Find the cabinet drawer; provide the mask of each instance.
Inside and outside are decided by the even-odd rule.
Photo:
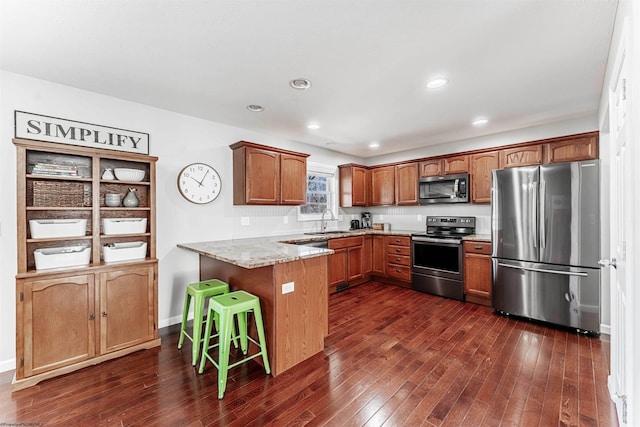
[[[406,266],[410,266],[411,264],[411,260],[410,256],[402,255],[387,254],[387,262],[388,264],[392,264]]]
[[[411,270],[409,266],[402,266],[393,264],[387,265],[387,276],[401,280],[407,281],[411,281]]]
[[[464,253],[473,253],[478,254],[491,255],[492,249],[490,242],[470,241],[464,241]]]
[[[330,239],[328,245],[330,249],[340,249],[352,247],[363,246],[363,236],[355,236],[353,237],[349,237]]]
[[[388,236],[387,235],[386,240],[387,245],[390,245],[405,246],[409,247],[411,243],[411,238],[408,236]]]
[[[410,256],[411,254],[411,249],[410,247],[398,246],[393,246],[391,245],[387,247],[387,254],[391,256],[392,255],[397,255]]]

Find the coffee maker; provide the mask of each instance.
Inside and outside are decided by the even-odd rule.
[[[362,228],[365,229],[371,229],[372,224],[371,221],[371,213],[369,212],[363,212],[361,213],[362,219]]]

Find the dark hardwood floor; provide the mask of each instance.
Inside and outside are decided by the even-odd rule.
[[[217,371],[209,364],[201,376],[190,365],[190,342],[180,352],[176,347],[179,329],[177,325],[161,330],[163,342],[160,349],[143,351],[44,382],[31,388],[10,394],[11,373],[0,373],[0,425],[28,423],[51,426],[202,426],[323,425],[346,426],[467,426],[486,426],[618,425],[614,407],[608,396],[607,386],[609,343],[607,337],[594,338],[494,314],[490,308],[451,300],[372,282],[330,297],[330,331],[324,351],[275,378],[265,375],[261,367],[253,361],[231,369],[224,400],[217,400]]]

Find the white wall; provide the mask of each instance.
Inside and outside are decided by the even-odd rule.
[[[352,162],[365,164],[365,160],[263,134],[182,115],[159,109],[24,76],[0,71],[0,198],[5,201],[0,207],[0,343],[0,372],[15,368],[15,283],[16,263],[15,150],[11,141],[13,137],[14,109],[150,133],[150,154],[158,157],[157,172],[157,254],[159,261],[159,327],[177,323],[181,314],[184,284],[198,279],[198,256],[176,247],[177,243],[293,233],[309,228],[314,225],[297,223],[295,207],[276,207],[232,206],[232,159],[229,145],[241,139],[311,154],[309,162],[332,165]],[[367,160],[368,165],[502,145],[598,129],[595,117],[486,137],[454,142]],[[390,222],[393,229],[423,230],[425,215],[469,215],[478,217],[478,233],[490,233],[490,206],[470,205],[447,206],[370,208],[376,222]],[[211,164],[220,173],[223,183],[223,191],[217,200],[205,206],[194,205],[182,199],[176,188],[176,177],[182,167],[197,160]],[[346,228],[350,219],[366,209],[350,208],[340,210],[345,217],[340,226]],[[249,216],[251,225],[246,227],[239,224],[242,216]],[[284,217],[288,217],[288,224],[284,224]]]

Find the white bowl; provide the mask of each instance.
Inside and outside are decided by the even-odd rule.
[[[123,168],[114,168],[114,172],[117,179],[123,181],[127,181],[138,182],[143,180],[145,176],[145,171],[143,170]]]

